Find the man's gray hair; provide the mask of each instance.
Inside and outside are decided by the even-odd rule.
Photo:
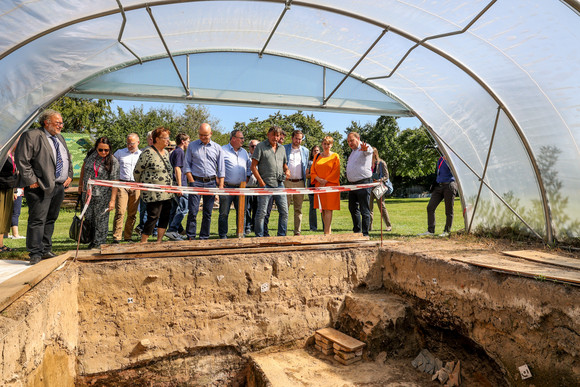
[[[281,127],[277,126],[273,126],[269,129],[268,133],[274,132],[275,134],[282,135],[280,134],[284,133]]]
[[[57,111],[52,109],[45,109],[40,115],[38,119],[40,125],[44,127],[45,126],[45,122],[55,115],[60,115],[60,112]]]
[[[357,132],[349,132],[347,136],[348,137],[349,135],[353,135],[355,138],[360,139],[360,134]]]
[[[126,139],[133,138],[137,138],[135,139],[139,140],[139,136],[138,134],[133,132],[134,133],[129,133],[126,137]]]
[[[242,130],[236,129],[234,129],[230,134],[230,140],[235,137],[235,136],[238,132],[242,132]]]

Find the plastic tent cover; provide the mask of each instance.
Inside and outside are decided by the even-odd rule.
[[[0,96],[3,108],[0,112],[0,140],[3,156],[17,135],[28,126],[38,111],[63,94],[122,98],[260,105],[418,116],[427,127],[450,161],[459,182],[467,229],[513,227],[549,240],[580,236],[580,148],[580,4],[577,0],[433,1],[410,0],[246,1],[158,1],[149,3],[133,0],[99,0],[23,1],[0,2]]]

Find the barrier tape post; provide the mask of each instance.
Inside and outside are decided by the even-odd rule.
[[[244,237],[245,225],[245,195],[240,195],[238,201],[238,211],[237,234],[238,238],[242,238]],[[240,188],[245,188],[246,186],[246,182],[242,182],[240,185]]]

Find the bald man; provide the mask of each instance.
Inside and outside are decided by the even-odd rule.
[[[185,160],[184,169],[189,187],[215,188],[216,186],[223,190],[224,185],[225,171],[225,162],[223,149],[220,145],[211,140],[212,132],[210,125],[206,123],[202,123],[199,129],[199,139],[190,143],[187,149]],[[190,194],[188,201],[189,210],[186,229],[187,239],[192,240],[196,238],[197,226],[197,216],[201,199],[199,195]],[[215,200],[215,195],[203,195],[203,211],[202,222],[199,234],[199,239],[208,239],[210,234],[211,218],[213,208]]]

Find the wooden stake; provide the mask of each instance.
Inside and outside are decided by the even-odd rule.
[[[245,217],[245,197],[244,195],[240,195],[238,201],[238,215],[237,234],[238,238],[242,238],[244,237],[245,225],[245,221],[244,223]],[[246,182],[243,182],[240,184],[240,188],[245,188],[246,186]]]

